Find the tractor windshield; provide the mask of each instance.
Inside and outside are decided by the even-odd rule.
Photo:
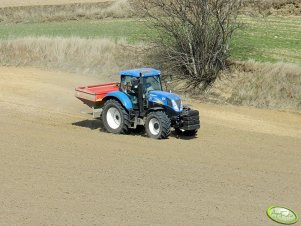
[[[145,77],[143,78],[144,80],[144,93],[148,93],[148,92],[156,90],[156,91],[160,91],[162,90],[161,79],[160,81],[160,76],[153,76],[149,77]]]

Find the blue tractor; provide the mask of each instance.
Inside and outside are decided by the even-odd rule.
[[[150,68],[142,68],[140,69],[125,70],[120,72],[121,79],[120,83],[113,83],[84,87],[80,87],[76,89],[76,96],[86,104],[93,108],[93,115],[97,118],[101,118],[106,131],[116,134],[125,134],[139,126],[144,126],[149,137],[156,139],[164,139],[168,138],[171,132],[172,126],[177,133],[188,136],[195,136],[200,127],[199,112],[183,105],[181,98],[177,95],[172,93],[163,91],[161,80],[161,71]]]

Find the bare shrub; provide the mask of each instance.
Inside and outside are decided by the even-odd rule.
[[[93,39],[71,38],[49,38],[45,37],[33,38],[28,37],[11,40],[6,40],[0,41],[0,65],[5,66],[36,66],[56,69],[83,74],[116,74],[116,71],[123,69],[140,66],[142,59],[140,56],[139,46],[131,46],[125,41],[114,41],[107,39]]]
[[[0,8],[0,22],[5,23],[18,23],[35,22],[58,21],[70,20],[93,19],[101,19],[110,17],[115,18],[125,18],[133,16],[132,11],[130,9],[129,4],[127,0],[118,0],[116,1],[110,1],[91,3],[76,3],[72,4],[52,5],[44,5],[12,7]]]
[[[161,60],[161,64],[168,65],[170,73],[177,74],[183,79],[188,80],[188,86],[195,87],[201,86],[204,89],[211,85],[216,79],[220,71],[225,68],[226,62],[230,54],[230,41],[233,33],[237,26],[236,19],[241,0],[203,0],[205,1],[185,0],[142,0],[134,3],[138,10],[144,13],[149,20],[150,24],[159,32],[159,38],[157,43],[162,53],[156,57]]]

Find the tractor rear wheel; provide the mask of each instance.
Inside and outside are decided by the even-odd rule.
[[[107,132],[115,134],[127,134],[129,130],[129,126],[130,124],[129,119],[129,115],[128,113],[125,109],[117,100],[112,99],[107,101],[106,101],[103,108],[102,117],[103,124]]]
[[[165,139],[169,137],[170,133],[171,125],[171,121],[170,119],[165,112],[161,111],[156,111],[158,112],[152,112],[147,115],[146,119],[145,128],[147,133],[149,137],[156,139]]]

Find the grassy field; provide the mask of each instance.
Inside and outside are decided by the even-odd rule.
[[[259,19],[247,17],[241,17],[242,24],[242,29],[238,31],[234,37],[233,44],[233,58],[243,60],[253,59],[262,62],[287,62],[301,64],[301,17],[271,17],[264,19]]]
[[[149,29],[143,25],[143,23],[138,21],[134,19],[107,19],[105,20],[97,20],[77,21],[55,22],[40,23],[18,24],[8,24],[0,25],[0,39],[8,39],[24,37],[29,36],[38,37],[36,36],[58,37],[70,37],[93,38],[102,38],[121,39],[125,39],[132,43],[150,40],[155,37],[154,32]]]
[[[246,17],[241,17],[242,28],[235,34],[232,45],[232,58],[236,60],[246,60],[253,59],[260,62],[287,62],[301,64],[301,25],[300,18],[296,17],[289,18],[277,17],[270,17],[267,19],[262,19]],[[156,38],[156,33],[145,26],[142,22],[135,19],[107,19],[105,20],[73,21],[38,23],[14,24],[0,24],[0,39],[8,39],[31,36],[62,37],[100,38],[125,39],[131,43],[146,42]]]

